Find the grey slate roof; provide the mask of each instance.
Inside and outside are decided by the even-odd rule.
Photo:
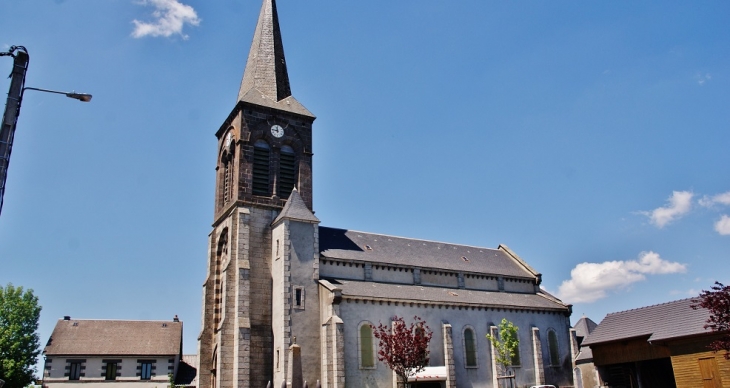
[[[284,218],[300,221],[314,223],[320,223],[319,219],[312,213],[306,205],[298,192],[295,188],[291,193],[282,211],[272,223],[272,225],[277,223]]]
[[[573,328],[576,330],[576,336],[579,337],[586,338],[598,325],[593,321],[589,318],[583,315],[576,323]]]
[[[59,319],[44,350],[46,356],[63,355],[114,355],[118,356],[131,355],[139,356],[146,355],[176,355],[180,353],[182,342],[182,322],[164,321],[134,321],[112,320],[83,320],[75,319],[67,320]]]
[[[705,309],[694,310],[690,307],[693,299],[689,298],[671,302],[608,314],[582,344],[589,345],[637,337],[649,336],[648,341],[658,341],[709,333],[709,329],[703,328],[709,316],[709,311]]]
[[[463,304],[487,307],[499,307],[533,309],[543,309],[561,311],[568,311],[567,306],[539,294],[526,294],[459,289],[413,285],[381,283],[336,279],[320,281],[323,283],[328,282],[341,290],[343,298],[351,297],[355,298],[360,297],[370,299],[397,300],[451,304]]]
[[[319,234],[321,255],[327,258],[351,260],[366,262],[395,264],[418,267],[499,275],[526,278],[536,278],[534,274],[525,266],[511,256],[504,249],[492,249],[390,236],[349,230],[324,227],[319,227]]]
[[[265,0],[262,5],[252,42],[238,95],[238,101],[243,101],[258,105],[282,110],[311,117],[315,117],[307,109],[291,96],[291,92],[275,0]]]

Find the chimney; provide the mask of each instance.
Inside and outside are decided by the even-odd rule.
[[[179,322],[179,319],[177,315],[175,315],[173,319],[173,322]]]
[[[63,320],[67,321],[71,321],[70,320],[71,317],[69,316],[65,316],[64,315]]]

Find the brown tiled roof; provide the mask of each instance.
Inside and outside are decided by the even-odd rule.
[[[44,350],[44,354],[48,356],[57,355],[115,355],[119,356],[130,355],[175,355],[181,353],[182,337],[182,322],[166,321],[144,321],[59,319]]]
[[[442,304],[469,305],[489,307],[527,309],[550,310],[565,312],[569,310],[568,306],[561,303],[540,293],[536,294],[527,294],[471,290],[414,285],[394,284],[336,279],[324,280],[324,281],[341,290],[343,298],[361,298],[377,300],[396,300]]]
[[[583,341],[582,345],[590,345],[619,340],[647,336],[649,341],[657,341],[710,333],[709,329],[703,328],[709,316],[709,311],[705,309],[693,310],[690,306],[693,302],[693,298],[689,298],[671,302],[608,314],[587,338]]]
[[[514,257],[505,249],[493,249],[391,236],[327,227],[319,227],[319,234],[321,255],[326,258],[398,265],[498,275],[522,278],[536,278],[536,273],[523,262]]]

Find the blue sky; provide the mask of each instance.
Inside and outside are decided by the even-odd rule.
[[[318,117],[314,126],[314,208],[325,226],[488,247],[506,244],[543,274],[543,286],[574,305],[573,322],[584,313],[598,323],[607,313],[689,297],[719,281],[730,282],[728,255],[730,251],[730,55],[729,2],[543,2],[427,1],[310,2],[279,0],[278,6],[293,95]],[[185,323],[185,353],[196,352],[208,235],[212,221],[216,131],[233,107],[260,6],[260,0],[0,0],[0,50],[24,44],[31,55],[26,86],[93,93],[90,104],[29,90],[25,95],[15,140],[0,225],[0,283],[33,288],[43,304],[40,333],[44,344],[58,318],[171,319],[176,313]],[[0,73],[8,75],[13,60],[1,57]],[[3,74],[0,87],[4,94],[10,84]]]

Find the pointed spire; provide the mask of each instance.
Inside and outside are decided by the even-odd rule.
[[[247,62],[238,96],[239,101],[252,89],[256,89],[266,97],[277,102],[287,97],[291,96],[291,92],[284,53],[275,0],[264,0],[260,12]]]
[[[278,18],[275,0],[264,0],[259,16],[239,92],[237,101],[241,101],[315,118],[316,117],[292,96],[289,81]]]
[[[319,223],[320,221],[310,210],[306,205],[295,187],[292,191],[282,211],[272,223],[273,226],[281,220],[286,218],[289,219],[302,222],[315,223]]]

